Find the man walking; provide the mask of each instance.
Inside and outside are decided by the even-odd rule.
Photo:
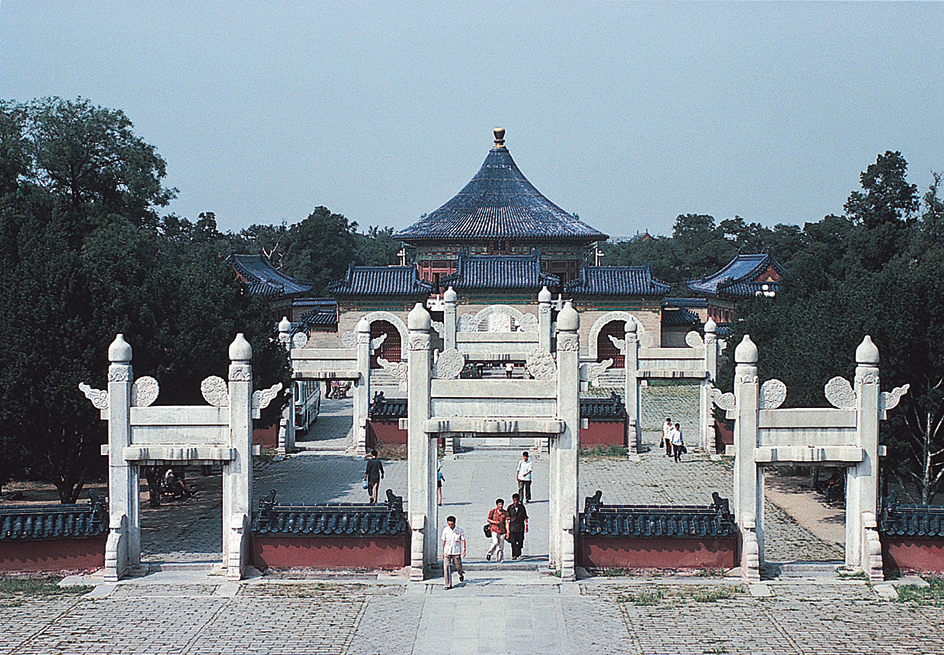
[[[512,504],[507,508],[508,518],[508,540],[511,545],[512,559],[516,560],[520,558],[522,554],[523,544],[525,534],[528,530],[528,516],[526,508],[520,502],[520,497],[518,493],[512,495]]]
[[[533,466],[529,459],[529,453],[526,451],[522,453],[522,459],[518,464],[516,470],[516,477],[518,484],[518,495],[522,502],[526,503],[531,501],[531,492],[532,472]]]
[[[364,479],[368,483],[369,501],[372,504],[377,502],[380,481],[384,476],[384,469],[382,463],[378,458],[378,451],[372,450],[368,459]]]
[[[671,434],[673,427],[671,419],[667,418],[662,430],[662,440],[660,444],[665,447],[666,452],[666,456],[672,456]]]
[[[466,554],[466,542],[464,530],[456,525],[456,517],[449,515],[447,519],[447,525],[442,532],[444,579],[445,589],[452,589],[451,566],[455,566],[460,582],[464,581],[464,573],[461,560]]]

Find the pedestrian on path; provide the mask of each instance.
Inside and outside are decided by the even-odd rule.
[[[444,478],[442,471],[442,461],[438,459],[437,464],[437,485],[438,505],[442,506],[443,503],[442,498],[442,489]]]
[[[671,434],[673,427],[671,419],[667,418],[662,428],[662,439],[660,442],[660,447],[665,447],[666,452],[666,456],[671,456],[672,454]]]
[[[525,534],[528,530],[528,516],[526,508],[520,501],[520,497],[517,493],[512,495],[512,503],[507,510],[508,517],[508,540],[511,545],[512,560],[517,560],[522,555],[523,543]]]
[[[508,529],[508,514],[504,509],[504,500],[500,498],[496,500],[496,507],[489,511],[487,522],[491,530],[492,538],[492,545],[486,555],[486,560],[490,561],[493,555],[496,555],[496,561],[503,562],[503,552],[505,539]]]
[[[464,582],[464,573],[462,565],[462,559],[466,554],[466,542],[464,530],[456,525],[456,517],[449,515],[447,519],[447,525],[442,532],[444,579],[444,584],[446,589],[452,588],[451,567],[455,566],[460,582]]]
[[[367,482],[370,502],[372,504],[376,503],[378,498],[380,481],[384,478],[384,470],[382,462],[378,458],[378,451],[372,450],[368,459],[364,479]]]
[[[522,502],[531,502],[531,488],[533,464],[529,461],[529,453],[525,450],[522,454],[522,459],[518,464],[516,470],[516,479],[518,483],[518,493]]]
[[[671,443],[674,455],[674,462],[680,462],[680,455],[684,453],[685,451],[684,443],[681,429],[679,423],[676,423],[671,434]]]

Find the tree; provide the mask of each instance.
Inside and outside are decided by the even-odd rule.
[[[15,177],[15,190],[0,196],[0,367],[0,440],[21,472],[54,482],[62,502],[75,502],[89,476],[105,467],[99,449],[106,431],[98,411],[78,392],[78,383],[103,380],[107,347],[118,331],[135,347],[135,376],[153,375],[162,386],[158,404],[200,402],[199,381],[210,374],[226,374],[228,347],[237,332],[244,332],[254,348],[254,373],[257,387],[288,380],[286,354],[274,339],[261,302],[244,293],[221,261],[230,245],[217,231],[213,214],[202,214],[196,223],[174,216],[158,219],[156,210],[172,193],[160,187],[164,165],[152,148],[130,133],[130,122],[119,112],[92,107],[86,102],[45,101],[3,108],[3,116],[19,111],[20,139],[30,154]],[[16,143],[16,135],[3,135],[4,143]],[[83,155],[99,163],[85,168]],[[11,469],[0,464],[0,481]],[[276,402],[269,412],[281,409]]]

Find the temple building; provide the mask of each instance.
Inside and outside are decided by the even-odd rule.
[[[332,299],[303,299],[302,284],[286,279],[261,256],[231,255],[233,269],[254,288],[271,295],[274,314],[285,315],[307,332],[312,347],[350,346],[357,322],[366,315],[371,325],[371,339],[379,344],[372,360],[401,361],[401,345],[406,337],[406,316],[416,303],[424,304],[435,322],[442,322],[445,294],[455,294],[460,321],[478,331],[526,331],[531,329],[539,293],[550,299],[553,317],[568,299],[581,315],[580,330],[581,358],[601,361],[612,358],[617,368],[623,361],[615,342],[622,339],[626,321],[634,321],[643,343],[657,347],[684,347],[687,332],[699,329],[709,317],[717,323],[730,322],[737,299],[758,294],[774,295],[785,270],[768,255],[740,255],[716,274],[687,282],[697,298],[666,298],[671,286],[652,277],[649,266],[600,266],[593,263],[598,244],[607,240],[608,235],[586,224],[545,197],[523,175],[505,145],[505,129],[494,129],[494,144],[477,173],[451,200],[393,236],[403,244],[404,264],[397,266],[350,266],[344,278],[328,286]]]

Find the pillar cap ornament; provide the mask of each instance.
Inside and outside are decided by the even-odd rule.
[[[252,356],[252,350],[251,346],[244,336],[244,333],[238,333],[229,348],[228,354],[231,361],[243,361],[247,362],[251,360]]]
[[[444,301],[449,303],[453,303],[457,302],[457,294],[453,287],[449,286],[447,290],[444,293],[443,297]]]
[[[552,299],[552,295],[547,286],[543,286],[541,290],[538,295],[538,299],[539,303],[550,303]]]
[[[879,352],[869,335],[866,335],[861,344],[857,347],[855,355],[857,364],[864,365],[877,365],[879,362]]]
[[[122,363],[130,362],[132,358],[132,348],[125,340],[122,333],[118,333],[115,339],[109,347],[108,352],[109,362]]]
[[[756,346],[751,340],[749,335],[744,335],[742,341],[737,347],[735,351],[735,362],[738,364],[756,364],[758,359],[758,351]]]
[[[713,318],[709,318],[705,324],[704,329],[706,333],[717,333],[717,325]]]
[[[291,331],[291,322],[284,315],[282,319],[278,324],[278,331],[283,333],[287,333]]]
[[[356,325],[355,331],[361,333],[370,333],[370,323],[365,316],[360,319]]]
[[[635,333],[639,330],[635,320],[627,320],[625,323],[625,333]]]
[[[414,307],[408,314],[408,329],[416,331],[429,331],[431,324],[431,319],[430,315],[426,310],[421,303],[416,303]]]
[[[558,316],[557,323],[558,329],[566,331],[576,332],[579,328],[579,316],[572,306],[571,301],[567,301]]]

